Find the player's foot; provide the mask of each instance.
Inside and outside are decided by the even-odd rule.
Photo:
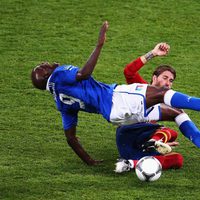
[[[166,154],[171,152],[172,150],[172,148],[167,144],[160,141],[157,141],[153,139],[150,139],[150,140],[143,144],[142,147],[143,151],[151,152],[156,150],[158,152],[161,154]]]
[[[132,160],[118,159],[116,164],[115,162],[116,167],[114,171],[117,173],[121,173],[124,172],[129,171],[134,168],[134,164]]]

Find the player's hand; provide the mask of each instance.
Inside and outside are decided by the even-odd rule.
[[[152,51],[153,55],[156,56],[164,56],[168,54],[170,49],[170,45],[166,43],[160,43],[156,45]]]
[[[109,26],[107,21],[105,21],[102,26],[99,33],[98,44],[98,46],[102,46],[106,40],[106,31],[107,31]]]
[[[174,147],[179,145],[179,142],[174,141],[172,142],[167,142],[168,145]]]

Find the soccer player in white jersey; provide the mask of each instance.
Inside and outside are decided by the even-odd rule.
[[[33,69],[31,75],[33,85],[37,88],[43,90],[47,90],[52,94],[57,106],[57,108],[60,112],[62,117],[64,131],[69,145],[82,160],[89,165],[93,165],[98,164],[102,160],[95,160],[86,152],[79,142],[76,136],[76,129],[78,118],[78,112],[83,111],[100,114],[109,122],[118,125],[130,124],[155,120],[160,121],[164,120],[171,121],[175,121],[182,133],[188,138],[198,147],[200,147],[200,132],[198,129],[190,119],[187,114],[182,112],[180,109],[190,109],[200,111],[200,98],[191,97],[187,95],[165,88],[159,88],[145,84],[118,85],[114,84],[110,85],[99,82],[93,79],[91,75],[95,67],[102,48],[106,38],[106,32],[108,28],[108,23],[106,20],[101,27],[97,44],[85,65],[81,68],[70,65],[62,65],[43,63]],[[161,103],[167,104],[165,106],[161,106],[159,110],[155,105]]]

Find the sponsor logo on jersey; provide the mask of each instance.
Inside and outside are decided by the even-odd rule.
[[[143,85],[137,85],[136,87],[136,91],[141,91],[143,89]]]

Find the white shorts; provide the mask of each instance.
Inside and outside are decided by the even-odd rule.
[[[148,109],[146,109],[146,96],[147,84],[143,84],[133,83],[135,84],[125,85],[120,85],[116,87],[113,93],[112,103],[113,103],[110,116],[110,122],[116,125],[125,125],[137,123],[141,122],[145,122],[154,120],[158,121],[160,118],[160,104],[158,104]]]

